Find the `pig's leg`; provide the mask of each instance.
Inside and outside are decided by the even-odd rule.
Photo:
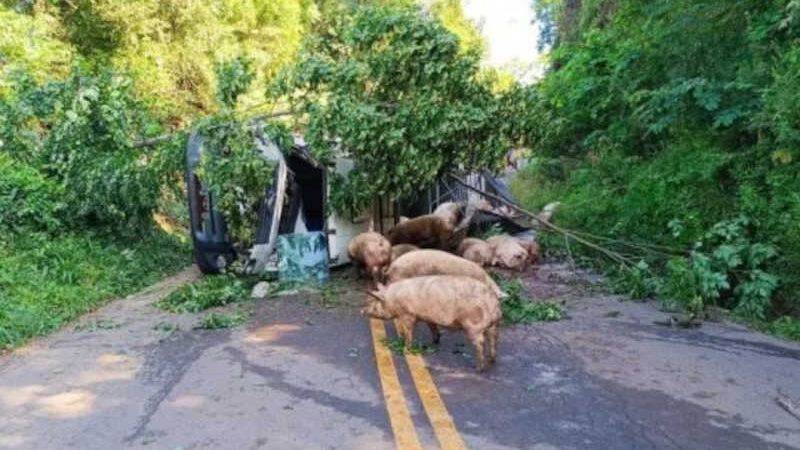
[[[498,342],[499,328],[497,324],[491,326],[487,329],[486,334],[488,339],[489,351],[489,362],[494,363],[496,359]]]
[[[438,328],[436,324],[429,322],[428,321],[428,326],[430,330],[434,344],[439,344],[440,340],[440,333]]]
[[[396,318],[394,322],[397,334],[399,337],[405,340],[406,332],[403,321],[400,318]]]
[[[382,268],[378,266],[373,266],[370,270],[374,284],[377,288],[378,283],[382,282],[383,281],[382,276]]]
[[[353,269],[354,280],[358,280],[360,278],[361,270],[360,264],[357,260],[352,260],[351,262]]]
[[[469,333],[469,337],[472,342],[476,352],[476,366],[478,371],[483,371],[486,367],[484,355],[484,346],[485,340],[483,331],[474,331]]]
[[[450,250],[449,245],[450,237],[451,237],[450,233],[442,233],[444,234],[440,234],[439,241],[439,245],[441,250],[445,251],[449,251]]]
[[[408,316],[399,317],[396,322],[398,329],[398,334],[404,338],[405,344],[405,348],[408,352],[411,350],[413,341],[413,335],[414,329],[416,322],[416,318],[413,316],[408,315]]]

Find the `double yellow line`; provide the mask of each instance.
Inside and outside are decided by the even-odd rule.
[[[383,344],[386,334],[383,321],[372,318],[370,322],[373,344],[378,370],[388,414],[398,450],[414,450],[422,448],[404,397],[391,353]],[[466,447],[429,373],[421,356],[406,353],[405,357],[415,386],[440,446],[441,450],[462,450]]]

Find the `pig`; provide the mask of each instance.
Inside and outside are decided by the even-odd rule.
[[[516,241],[523,249],[525,249],[528,255],[527,264],[535,264],[539,260],[540,248],[538,242],[525,240],[505,235],[501,237],[502,241],[507,239]],[[493,239],[489,239],[496,243],[498,242],[497,238]]]
[[[393,261],[405,254],[412,251],[419,250],[419,248],[413,245],[409,244],[398,244],[391,247],[391,260]]]
[[[488,238],[487,242],[492,249],[493,255],[491,264],[495,266],[503,267],[508,269],[517,270],[521,272],[527,269],[529,258],[529,253],[526,247],[522,247],[519,240],[507,235],[501,235]]]
[[[411,349],[416,322],[420,320],[428,323],[434,336],[438,335],[438,326],[455,329],[463,329],[474,346],[477,355],[476,364],[478,371],[484,371],[487,366],[484,353],[485,344],[488,340],[489,362],[494,363],[496,359],[500,320],[502,316],[497,296],[487,284],[469,277],[444,275],[435,275],[406,279],[387,286],[379,284],[377,291],[369,292],[370,300],[361,313],[368,316],[385,320],[395,320],[398,333],[404,340],[406,349]]]
[[[507,297],[500,289],[491,277],[476,263],[440,250],[423,249],[407,253],[391,263],[384,275],[384,280],[388,285],[398,281],[411,278],[434,275],[444,275],[465,276],[486,283],[499,299]]]
[[[480,239],[474,238],[465,238],[460,244],[458,248],[457,253],[463,258],[476,263],[482,267],[491,263],[493,256],[492,248],[488,243]]]
[[[528,263],[532,265],[532,264],[536,264],[539,259],[540,251],[540,247],[538,243],[534,241],[530,241],[518,240],[521,246],[527,250],[528,254]]]
[[[434,210],[433,215],[439,216],[447,221],[451,226],[455,228],[458,224],[461,219],[462,215],[462,206],[454,202],[446,202],[441,204]]]
[[[400,221],[390,232],[388,236],[392,245],[403,244],[412,244],[421,247],[425,247],[446,248],[449,240],[453,233],[454,228],[447,220],[437,215],[429,214],[409,219]]]
[[[382,277],[384,268],[390,264],[392,251],[390,243],[387,239],[377,232],[369,231],[358,235],[349,242],[348,249],[348,254],[357,271],[363,264],[376,283],[380,281]]]

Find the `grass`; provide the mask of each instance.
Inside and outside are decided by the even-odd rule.
[[[342,295],[346,290],[338,283],[331,279],[329,282],[320,288],[319,294],[322,302],[322,306],[326,308],[334,308],[342,304]]]
[[[501,288],[509,297],[501,302],[501,307],[504,324],[529,323],[543,321],[557,321],[563,319],[566,315],[564,310],[559,304],[550,301],[542,302],[535,302],[531,300],[519,278],[506,278],[496,272],[492,272],[492,276]]]
[[[94,332],[102,330],[108,330],[120,328],[121,324],[108,320],[100,320],[98,321],[93,321],[83,324],[79,325],[74,328],[74,331],[79,332]]]
[[[244,278],[239,278],[231,274],[223,274],[221,275],[208,275],[197,281],[185,285],[175,290],[154,304],[159,308],[173,313],[197,313],[211,308],[239,302],[249,299],[250,293],[255,281]]]
[[[178,324],[174,324],[166,321],[161,321],[156,324],[153,328],[153,330],[161,332],[170,335],[176,332],[180,331],[180,327]]]
[[[248,314],[244,313],[212,313],[205,316],[195,328],[200,329],[212,330],[217,329],[230,328],[238,326],[244,323],[248,317]]]
[[[781,338],[789,340],[800,341],[800,320],[789,316],[784,316],[769,324],[766,331]]]
[[[393,338],[383,338],[382,343],[393,352],[399,355],[404,355],[406,350],[403,338],[399,337]],[[436,352],[438,348],[436,345],[430,344],[423,344],[417,341],[414,341],[411,346],[410,353],[420,355],[430,354]]]
[[[223,274],[219,275],[206,275],[201,279],[178,288],[162,299],[156,302],[155,306],[167,311],[175,313],[196,313],[210,309],[243,302],[249,300],[251,291],[257,280],[252,278],[244,278],[231,274]],[[204,316],[194,328],[199,329],[211,330],[236,327],[244,323],[249,316],[248,312],[237,311],[239,312],[213,312]]]
[[[21,345],[31,338],[52,332],[79,316],[95,309],[110,299],[132,293],[178,271],[190,263],[191,257],[188,245],[158,230],[128,241],[85,232],[55,237],[34,233],[14,235],[0,235],[0,349]]]
[[[520,301],[506,300],[501,305],[504,322],[508,324],[539,322],[544,321],[548,322],[553,321],[558,321],[564,318],[565,313],[561,306],[554,302],[532,302],[529,300]]]
[[[276,297],[284,295],[294,295],[301,293],[312,294],[306,298],[305,304],[309,304],[318,298],[321,306],[327,309],[331,309],[339,307],[345,304],[343,296],[348,290],[344,284],[339,280],[332,278],[324,282],[307,281],[309,282],[290,281],[286,282],[278,281],[270,284],[269,297]]]

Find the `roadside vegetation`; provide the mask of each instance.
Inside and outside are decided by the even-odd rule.
[[[190,254],[187,245],[177,238],[153,231],[149,236],[129,241],[86,233],[67,234],[54,237],[38,234],[0,238],[0,350],[21,344],[32,337],[42,335],[57,329],[112,298],[127,295],[155,282],[186,265]]]
[[[247,320],[248,314],[243,312],[237,312],[235,313],[211,313],[205,316],[195,328],[200,329],[213,330],[218,329],[231,328],[236,327],[242,324]]]
[[[221,310],[214,310],[201,318],[195,328],[209,330],[235,327],[244,323],[250,314],[244,307],[244,303],[250,300],[251,290],[257,280],[250,278],[241,278],[229,273],[217,275],[208,275],[198,280],[187,284],[173,291],[165,297],[157,301],[154,305],[159,308],[174,313],[198,313],[228,306],[235,306],[235,311]]]
[[[494,270],[491,274],[502,291],[509,295],[500,304],[503,317],[503,324],[507,325],[521,323],[558,321],[564,318],[566,315],[565,309],[559,304],[553,301],[535,301],[529,296],[525,287],[519,277],[507,277]]]
[[[637,298],[656,296],[668,306],[701,316],[705,307],[716,306],[732,310],[735,316],[781,336],[797,338],[800,303],[800,139],[800,2],[658,0],[646,2],[541,0],[537,6],[540,19],[545,22],[544,43],[550,45],[551,68],[540,83],[522,91],[530,122],[523,123],[532,161],[516,180],[512,189],[527,208],[534,210],[554,200],[563,202],[554,219],[558,225],[575,230],[622,255],[625,263],[612,262],[576,243],[567,248],[561,235],[546,241],[549,252],[567,254],[612,273],[616,289]]]
[[[405,342],[402,337],[395,337],[393,338],[385,338],[382,340],[382,344],[395,354],[403,356],[406,353]],[[416,355],[423,355],[435,353],[438,349],[438,345],[423,343],[416,340],[412,343],[409,353]]]
[[[249,298],[252,287],[254,283],[247,279],[239,278],[230,274],[205,276],[197,281],[191,282],[175,290],[154,304],[163,310],[175,313],[196,313],[212,308],[240,302]]]
[[[31,67],[3,65],[3,84],[0,90],[0,273],[0,348],[10,347],[53,330],[113,297],[128,294],[188,265],[190,255],[185,237],[168,234],[156,226],[153,217],[163,185],[173,178],[174,171],[165,170],[168,151],[151,152],[134,149],[134,140],[156,126],[147,110],[147,105],[133,94],[131,79],[103,69],[92,70],[85,63],[75,62],[60,79],[38,80]],[[1,18],[8,20],[9,14],[5,10]],[[4,52],[14,49],[6,44]]]

